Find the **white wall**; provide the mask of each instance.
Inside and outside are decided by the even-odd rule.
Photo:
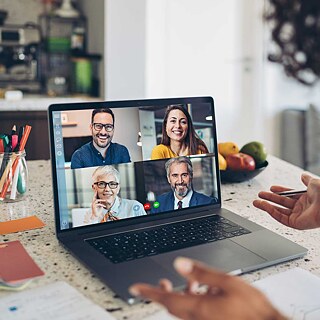
[[[309,102],[320,103],[320,94],[319,85],[315,88],[307,88],[287,78],[283,73],[280,66],[267,62],[266,56],[269,40],[265,38],[263,19],[263,0],[139,0],[106,0],[108,4],[106,21],[107,25],[107,51],[106,79],[107,97],[111,99],[170,97],[179,96],[211,95],[215,99],[218,134],[219,141],[234,141],[241,145],[252,140],[260,140],[265,144],[270,154],[280,155],[279,134],[280,130],[279,117],[280,111],[289,106],[306,106]]]
[[[138,98],[143,98],[145,94],[145,32],[146,28],[145,23],[145,16],[146,0],[105,0],[107,4],[105,10],[105,27],[107,33],[105,47],[106,57],[105,72],[106,76],[105,91],[105,98],[112,100],[118,100]]]
[[[260,84],[253,79],[257,72],[261,72],[261,58],[256,60],[257,52],[262,52],[262,44],[257,44],[254,31],[258,34],[262,32],[261,10],[262,5],[253,0],[227,0],[223,1],[211,0],[153,0],[147,2],[147,26],[146,97],[211,95],[215,100],[218,132],[219,141],[233,141],[241,145],[253,139],[261,139],[261,124],[255,125],[255,119],[260,116],[260,111],[257,107],[257,103],[260,99]]]
[[[266,129],[266,134],[268,138],[268,142],[273,153],[279,156],[281,155],[279,134],[280,136],[281,116],[281,111],[288,108],[306,109],[310,103],[320,107],[320,85],[319,83],[311,87],[303,85],[292,79],[286,76],[281,65],[271,63],[267,63],[266,66],[265,95],[265,99],[263,103],[263,107],[266,111],[265,115]]]

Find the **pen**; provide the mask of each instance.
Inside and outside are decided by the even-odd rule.
[[[11,135],[11,145],[12,151],[15,151],[15,149],[18,143],[18,135],[16,133],[16,126],[15,124],[12,128]]]
[[[4,148],[4,152],[2,161],[0,169],[0,179],[1,179],[4,172],[6,166],[9,159],[10,150],[10,146],[8,145],[7,144]]]
[[[21,140],[24,133],[24,126],[21,126],[19,129],[18,138],[18,142],[14,150],[16,152],[18,152],[20,147]]]
[[[303,190],[291,190],[279,192],[276,192],[276,194],[288,197],[292,197],[296,195],[300,195],[307,192],[307,189]]]
[[[3,153],[4,151],[4,142],[2,138],[0,136],[0,153]]]

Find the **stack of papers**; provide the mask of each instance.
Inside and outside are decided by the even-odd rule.
[[[44,273],[33,260],[19,241],[13,241],[11,242],[0,243],[0,289],[11,290],[20,290],[26,287],[27,284],[34,278],[39,276],[44,275]]]
[[[27,319],[38,320],[66,320],[116,320],[110,315],[104,309],[93,303],[74,288],[65,282],[60,281],[45,286],[34,289],[30,289],[23,292],[16,293],[4,298],[0,299],[0,311],[1,319],[12,320],[23,320]]]
[[[320,278],[305,270],[300,268],[295,268],[290,270],[277,274],[255,282],[254,286],[264,292],[264,293],[275,307],[290,319],[297,320],[320,320]]]

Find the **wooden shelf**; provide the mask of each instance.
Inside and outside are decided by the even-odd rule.
[[[61,126],[66,127],[76,126],[79,124],[76,122],[66,122],[61,124],[63,125]]]

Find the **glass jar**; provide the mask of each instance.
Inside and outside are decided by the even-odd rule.
[[[25,150],[18,152],[10,152],[0,153],[0,201],[13,202],[23,200],[27,193],[28,179],[28,174],[27,163],[25,158],[26,154]]]

